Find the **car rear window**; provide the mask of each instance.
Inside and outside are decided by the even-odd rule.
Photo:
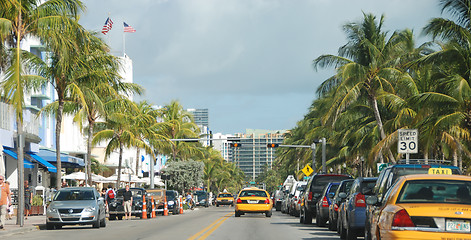
[[[232,197],[232,195],[230,194],[220,194],[217,196],[221,198],[226,197]]]
[[[471,189],[471,181],[447,180],[410,180],[404,184],[398,197],[397,203],[442,203],[465,204],[471,204],[471,197],[470,193]]]
[[[339,182],[346,179],[347,179],[351,178],[347,176],[318,176],[312,181],[314,181],[311,185],[311,191],[314,193],[321,193],[322,195],[322,191],[327,184],[331,182]]]
[[[66,201],[85,200],[95,200],[94,193],[92,190],[61,190],[54,196],[54,201]]]
[[[329,190],[329,195],[331,193],[335,193],[339,186],[337,183],[336,185],[332,185],[330,189]]]
[[[240,193],[240,197],[256,196],[257,197],[267,197],[267,196],[266,192],[262,191],[252,190],[245,190]]]
[[[176,193],[172,191],[167,191],[166,194],[168,200],[174,200],[176,197]]]
[[[371,189],[373,189],[376,183],[376,180],[366,180],[362,182],[361,185],[361,189],[366,188],[364,187]]]

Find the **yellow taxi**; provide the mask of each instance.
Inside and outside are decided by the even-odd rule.
[[[267,191],[258,188],[252,187],[254,188],[248,188],[242,189],[239,193],[236,201],[235,212],[235,217],[239,217],[246,213],[264,213],[267,217],[271,217],[272,213],[272,208],[273,204]]]
[[[471,177],[467,176],[453,175],[440,175],[422,174],[420,175],[410,175],[399,178],[384,197],[382,202],[378,202],[377,196],[371,196],[367,198],[367,203],[371,205],[381,205],[378,211],[373,214],[373,219],[370,230],[372,239],[424,239],[471,240]]]
[[[230,193],[224,192],[217,194],[216,203],[216,207],[219,207],[219,205],[229,205],[233,206],[234,204],[234,198],[232,194]]]

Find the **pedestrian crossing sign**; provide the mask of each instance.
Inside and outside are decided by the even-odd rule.
[[[306,176],[310,176],[313,172],[314,170],[307,164],[302,170],[302,171]]]

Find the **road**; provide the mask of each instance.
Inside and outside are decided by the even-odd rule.
[[[244,215],[239,218],[234,217],[233,207],[217,207],[203,208],[192,211],[187,211],[182,215],[178,215],[165,217],[159,216],[155,219],[141,220],[139,219],[115,221],[107,221],[107,228],[94,229],[89,226],[66,226],[60,230],[42,230],[13,235],[7,238],[10,240],[15,239],[27,240],[40,239],[80,239],[90,240],[98,239],[102,240],[107,239],[142,239],[201,240],[205,239],[210,240],[242,240],[249,239],[254,240],[261,239],[316,239],[321,240],[326,239],[339,239],[335,232],[329,231],[325,228],[319,228],[312,225],[304,225],[300,224],[298,219],[279,212],[273,211],[273,217],[267,218],[261,214],[248,214]]]

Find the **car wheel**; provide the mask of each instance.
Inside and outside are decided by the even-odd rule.
[[[334,231],[336,230],[336,226],[335,224],[337,223],[334,223],[330,214],[329,215],[329,221],[328,228],[330,231]]]
[[[266,217],[271,217],[272,215],[272,211],[268,211],[265,213]]]
[[[304,224],[312,224],[312,216],[309,212],[305,210],[304,219]]]
[[[317,214],[316,217],[316,225],[319,227],[325,227],[326,225],[326,220],[324,220],[320,214]]]
[[[276,205],[276,211],[280,211],[281,209],[281,204],[279,203],[274,204]]]
[[[371,240],[371,234],[370,229],[368,223],[366,223],[365,226],[364,235],[364,239],[367,240]]]
[[[301,224],[304,224],[305,220],[304,215],[302,211],[303,210],[300,210],[299,219]]]
[[[100,220],[98,219],[93,223],[92,227],[93,225],[93,228],[98,228],[96,229],[100,228]],[[99,217],[99,214],[98,215]]]
[[[348,226],[346,230],[346,239],[349,240],[357,240],[357,238],[356,231],[352,228]]]
[[[111,215],[110,213],[109,218],[109,220],[116,220],[116,215]]]
[[[118,220],[122,220],[123,219],[123,215],[119,215],[117,216]]]
[[[62,229],[63,226],[60,224],[58,224],[53,226],[55,227],[53,228],[58,229]]]
[[[172,213],[173,215],[177,215],[178,211],[177,213],[177,209],[175,206]]]
[[[53,230],[54,228],[54,224],[47,222],[46,225],[46,229],[49,230]]]
[[[341,223],[340,215],[339,213],[337,220],[337,233],[340,234],[340,229],[341,225],[340,227]]]
[[[106,218],[102,218],[104,219],[100,222],[100,227],[106,227]]]
[[[235,217],[240,217],[241,213],[239,211],[235,211]]]
[[[219,207],[219,204],[216,204],[216,207]]]
[[[345,239],[346,237],[346,229],[344,227],[342,222],[341,221],[339,228],[339,234],[341,239]]]

